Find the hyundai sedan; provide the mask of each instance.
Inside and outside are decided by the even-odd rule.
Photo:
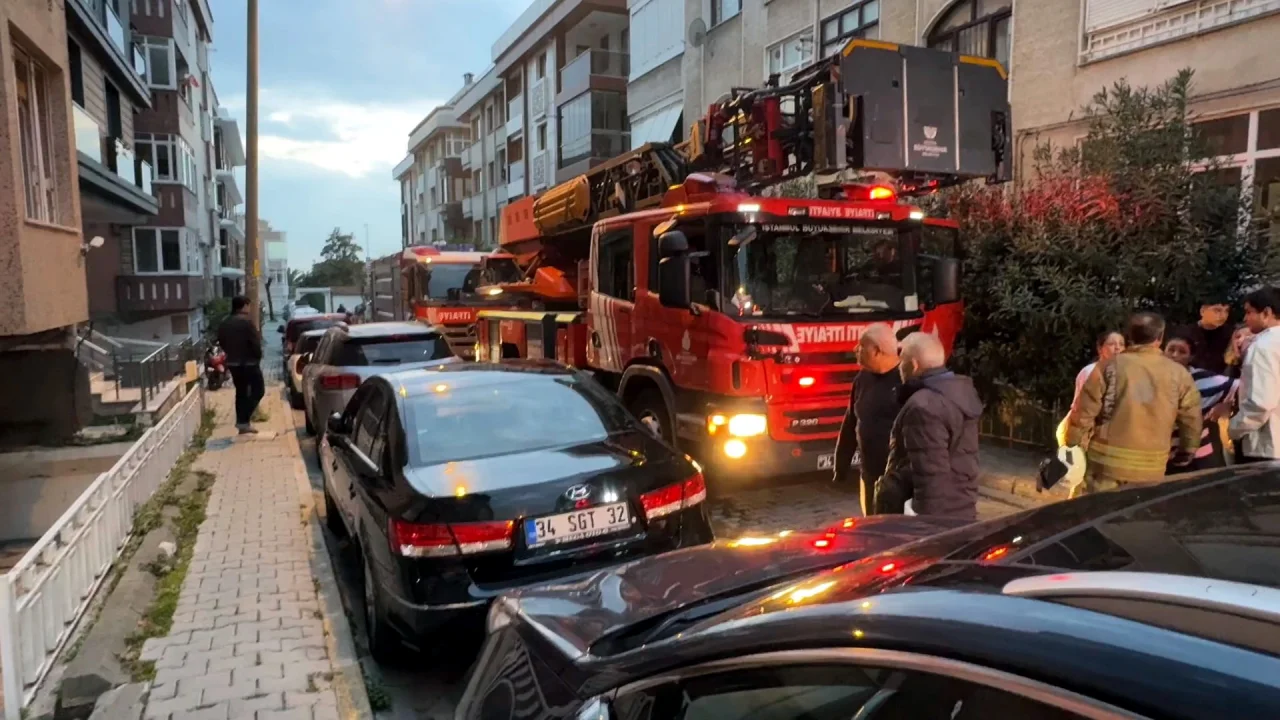
[[[363,382],[343,412],[330,416],[320,448],[328,524],[334,532],[351,538],[361,559],[371,649],[376,658],[394,661],[406,646],[422,650],[456,637],[453,631],[482,628],[483,613],[492,598],[502,592],[607,567],[636,558],[710,542],[713,536],[704,506],[707,491],[699,466],[641,426],[613,394],[584,374],[542,360],[498,364],[457,364],[377,375]]]

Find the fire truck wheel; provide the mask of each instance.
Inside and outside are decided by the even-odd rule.
[[[669,413],[661,394],[655,390],[644,390],[630,404],[630,409],[643,425],[656,435],[669,443],[674,443],[674,438],[670,423]]]

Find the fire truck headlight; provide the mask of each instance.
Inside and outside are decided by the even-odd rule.
[[[924,220],[925,212],[914,210],[909,212],[909,218],[912,220]]]
[[[746,445],[742,440],[736,439],[730,439],[724,445],[723,450],[726,456],[732,459],[738,459],[746,455],[747,449]]]
[[[766,416],[758,414],[738,414],[730,417],[728,424],[729,435],[736,437],[752,437],[762,435],[767,431],[767,421]]]

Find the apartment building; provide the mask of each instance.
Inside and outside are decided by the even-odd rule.
[[[510,184],[517,184],[516,197],[523,193],[524,174],[522,160],[514,168],[510,167],[507,149],[507,105],[504,88],[494,68],[490,67],[457,98],[454,109],[460,122],[468,127],[470,142],[461,157],[462,171],[470,177],[462,203],[462,220],[471,224],[470,237],[477,248],[496,248],[502,208],[507,204]]]
[[[260,294],[269,319],[279,318],[292,297],[289,280],[288,251],[286,232],[272,228],[268,221],[260,219],[258,237],[264,250],[260,257],[265,258],[266,270],[262,273]]]
[[[393,169],[393,176],[401,185],[402,245],[427,244],[439,245],[470,241],[471,224],[462,218],[462,200],[468,193],[469,174],[462,170],[461,156],[470,143],[469,128],[458,119],[454,104],[474,82],[474,76],[468,72],[464,77],[464,87],[445,104],[434,109],[410,132],[407,156]]]
[[[507,122],[508,202],[523,194],[533,194],[582,173],[629,148],[629,128],[626,108],[626,80],[629,74],[630,34],[625,0],[536,0],[495,42],[492,54],[495,72],[508,103]]]
[[[204,0],[135,0],[129,20],[130,43],[138,49],[140,58],[135,66],[152,97],[149,106],[139,106],[132,120],[133,142],[137,157],[153,169],[152,187],[159,207],[147,221],[123,228],[117,247],[90,258],[91,313],[99,330],[124,338],[176,342],[199,336],[204,331],[203,304],[214,297],[238,291],[243,288],[243,222],[235,208],[242,202],[233,168],[244,164],[243,148],[235,121],[219,109],[209,73],[209,49],[212,39],[212,19]],[[100,4],[105,0],[68,0],[68,7],[75,3]]]
[[[8,0],[0,3],[0,149],[0,265],[7,270],[0,294],[0,436],[6,444],[31,438],[62,437],[74,432],[89,415],[88,374],[75,358],[73,329],[88,319],[87,289],[84,277],[87,246],[83,243],[74,106],[67,50],[68,23],[64,6],[40,0]],[[122,195],[128,190],[103,173],[104,194]]]
[[[629,0],[629,24],[631,37],[629,82],[627,88],[627,101],[630,129],[630,147],[634,149],[651,142],[681,142],[684,137],[685,90],[683,61],[689,24],[686,20],[686,0]]]

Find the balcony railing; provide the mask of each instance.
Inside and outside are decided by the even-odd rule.
[[[146,77],[146,59],[144,55],[136,44],[132,48],[132,65],[135,72],[141,77]]]
[[[506,123],[506,132],[508,136],[520,132],[523,128],[523,95],[517,95],[508,101],[508,119]]]
[[[606,159],[614,157],[626,151],[629,146],[629,132],[604,130],[594,130],[587,134],[567,140],[561,144],[560,159],[561,168],[589,159]]]
[[[94,0],[95,9],[107,30],[108,35],[123,57],[128,58],[130,54],[123,25],[113,9],[103,0]]]
[[[630,57],[628,53],[590,50],[570,61],[560,72],[561,93],[572,94],[571,89],[583,90],[589,88],[591,75],[626,79],[630,74]]]
[[[97,162],[102,164],[102,139],[100,127],[94,119],[80,106],[73,103],[73,117],[76,146],[77,150]]]
[[[117,301],[119,309],[123,312],[151,312],[188,310],[198,307],[206,300],[204,279],[200,276],[186,275],[156,275],[117,275]]]
[[[509,197],[517,197],[524,194],[525,164],[523,160],[511,162],[509,166],[507,192]]]

